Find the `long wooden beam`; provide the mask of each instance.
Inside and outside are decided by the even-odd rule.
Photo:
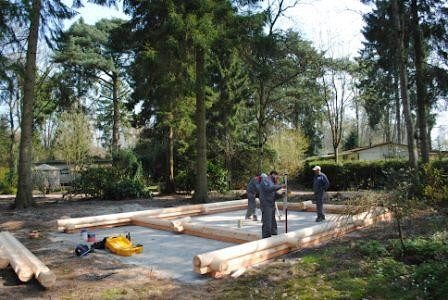
[[[359,206],[346,205],[338,204],[323,204],[324,211],[330,213],[354,215],[354,214],[361,213],[364,209]],[[288,210],[315,212],[316,210],[316,205],[311,202],[313,201],[304,201],[302,202],[292,202],[287,204]],[[277,202],[278,207],[283,210],[284,203],[282,202]]]
[[[238,200],[214,203],[190,205],[176,207],[156,209],[131,212],[112,214],[87,217],[77,218],[69,218],[57,220],[58,228],[59,231],[71,231],[92,226],[108,225],[114,223],[122,223],[129,222],[130,218],[140,216],[149,216],[159,218],[177,218],[191,215],[208,214],[243,209],[247,207],[247,199]]]
[[[259,240],[214,251],[197,255],[193,259],[194,270],[200,274],[211,273],[218,274],[231,272],[243,267],[247,267],[250,263],[255,261],[260,262],[264,258],[268,259],[274,257],[275,253],[281,253],[286,252],[306,246],[309,243],[321,242],[333,238],[334,236],[342,234],[360,227],[369,225],[379,220],[387,220],[391,217],[389,213],[382,209],[376,209],[372,211],[359,214],[342,219],[334,223],[326,222],[317,225],[265,239]],[[271,251],[268,249],[277,249]]]
[[[189,219],[166,220],[148,217],[136,217],[132,219],[132,224],[140,226],[144,226],[160,230],[170,231],[192,235],[226,242],[237,243],[243,243],[260,239],[261,235],[258,233],[252,233],[239,229],[204,225],[196,223],[191,223]]]

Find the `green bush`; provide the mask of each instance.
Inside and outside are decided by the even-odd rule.
[[[208,168],[207,172],[208,176],[208,184],[209,190],[216,190],[220,192],[224,192],[228,190],[227,179],[228,172],[224,168],[219,165],[212,162],[213,161],[208,161]]]
[[[123,179],[113,183],[107,185],[104,191],[104,198],[107,199],[118,200],[132,198],[139,198],[150,197],[150,193],[141,182],[135,179]]]
[[[131,198],[150,197],[150,192],[146,190],[144,183],[141,177],[141,164],[133,153],[127,150],[120,150],[114,153],[113,160],[113,166],[109,167],[91,168],[81,172],[80,176],[75,180],[74,187],[74,192],[79,194],[82,193],[92,196],[93,198],[117,200]]]
[[[120,149],[113,153],[112,161],[113,169],[115,172],[117,177],[122,178],[128,178],[137,179],[141,177],[142,171],[142,166],[134,152],[130,150],[124,150]]]
[[[360,244],[358,247],[359,250],[362,255],[372,258],[376,258],[384,256],[388,254],[388,252],[385,246],[379,242],[375,240],[369,240]]]
[[[84,194],[89,195],[94,198],[103,198],[105,194],[108,184],[115,181],[115,177],[113,169],[100,167],[101,168],[92,168],[82,171],[80,175],[76,178],[73,184],[74,193],[80,194]]]
[[[192,171],[188,169],[184,170],[180,170],[176,175],[175,178],[176,185],[176,189],[182,191],[190,191],[194,189],[194,187],[195,181],[194,183],[195,176],[194,176]]]
[[[398,259],[404,260],[408,263],[417,264],[434,260],[448,260],[448,246],[445,241],[439,239],[435,236],[430,239],[420,238],[416,238],[404,240],[404,249],[402,249],[400,240],[391,240],[388,248],[390,249],[391,255]]]
[[[427,263],[424,263],[418,266],[413,274],[412,283],[413,287],[417,289],[423,293],[425,299],[446,299],[448,292],[448,265],[446,261],[431,261]]]
[[[14,194],[16,193],[16,189],[15,182],[17,182],[16,174],[13,174],[11,179],[11,175],[9,171],[9,168],[4,167],[0,167],[0,193],[3,194]]]
[[[432,206],[437,208],[446,207],[448,204],[448,165],[442,161],[435,161],[431,164],[428,164],[422,167],[423,182],[422,189],[422,194]]]
[[[298,183],[304,185],[305,187],[312,188],[313,175],[312,167],[315,165],[320,165],[323,171],[328,177],[331,183],[330,190],[367,189],[383,189],[389,187],[397,182],[397,176],[407,176],[406,172],[409,168],[408,161],[404,160],[361,161],[344,161],[338,164],[333,161],[325,160],[314,160],[305,162],[303,171],[297,175],[297,179]],[[439,160],[435,161],[431,161],[427,167],[422,166],[420,171],[424,180],[418,188],[422,189],[426,186],[432,187],[427,189],[427,193],[447,200],[448,198],[444,196],[440,196],[440,192],[444,193],[448,193],[448,160]]]

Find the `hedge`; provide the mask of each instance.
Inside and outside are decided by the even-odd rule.
[[[303,171],[297,175],[297,179],[298,183],[308,188],[312,189],[313,173],[312,168],[316,165],[321,166],[322,172],[326,174],[331,184],[329,190],[369,189],[382,189],[388,186],[388,183],[392,182],[391,178],[392,174],[408,169],[408,160],[362,161],[343,161],[337,165],[334,161],[323,160],[305,161]],[[448,160],[435,160],[430,162],[430,167],[440,169],[443,173],[448,174]]]

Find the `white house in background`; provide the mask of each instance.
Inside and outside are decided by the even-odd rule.
[[[378,144],[365,147],[362,147],[340,152],[338,157],[342,160],[357,160],[370,161],[392,159],[408,159],[408,152],[407,145],[394,143],[390,142],[387,142]],[[447,151],[432,151],[429,156],[442,156],[446,157],[448,153]],[[329,159],[334,158],[334,154],[331,154],[321,157]]]
[[[370,161],[374,160],[397,159],[408,159],[409,155],[408,152],[407,145],[394,143],[388,142],[390,143],[384,143],[373,145],[369,147],[358,148],[352,150],[358,160]]]

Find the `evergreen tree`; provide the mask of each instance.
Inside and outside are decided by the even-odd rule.
[[[102,103],[106,100],[112,104],[102,107],[106,109],[106,114],[111,117],[106,123],[111,124],[112,137],[110,143],[112,150],[115,151],[119,148],[120,124],[122,120],[123,98],[123,88],[126,84],[124,81],[124,68],[128,57],[114,42],[112,38],[113,31],[120,27],[124,21],[117,19],[110,20],[104,19],[99,21],[94,25],[89,25],[84,23],[83,18],[74,23],[58,40],[58,48],[54,56],[55,61],[61,63],[64,67],[64,71],[69,73],[74,77],[79,77],[79,80],[92,83],[92,85],[98,84]],[[86,90],[92,91],[92,87]]]
[[[39,38],[39,31],[49,34],[43,37],[50,43],[61,27],[61,20],[72,17],[75,13],[59,0],[46,1],[38,0],[32,0],[31,6],[24,5],[24,11],[21,11],[25,19],[25,23],[29,24],[29,32],[27,40],[26,60],[24,74],[24,87],[21,124],[21,136],[19,154],[19,182],[15,205],[18,208],[24,208],[33,204],[32,189],[33,187],[31,175],[32,153],[33,125],[36,71],[37,71],[36,61],[37,51],[37,45]],[[113,0],[98,0],[92,2],[112,4]],[[78,6],[82,5],[82,0],[77,0],[73,3]]]

